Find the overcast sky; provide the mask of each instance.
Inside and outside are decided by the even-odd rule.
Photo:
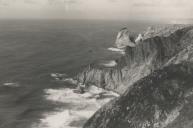
[[[193,18],[193,0],[0,0],[0,18],[43,18],[74,19],[172,19],[186,19]]]

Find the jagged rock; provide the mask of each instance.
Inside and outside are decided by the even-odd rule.
[[[122,48],[127,47],[125,46],[135,47],[135,44],[131,41],[128,29],[126,28],[122,28],[124,29],[121,29],[118,33],[115,44],[117,48]]]
[[[84,126],[84,128],[193,128],[193,109],[192,111],[193,103],[193,30],[193,26],[175,25],[174,26],[158,27],[152,27],[148,29],[145,34],[143,32],[143,39],[141,43],[136,43],[135,47],[131,47],[129,46],[125,48],[125,55],[116,60],[117,64],[116,67],[111,68],[107,68],[91,65],[77,76],[78,81],[83,82],[87,84],[91,83],[103,88],[112,90],[122,94],[120,97],[113,100],[97,111],[87,122]]]
[[[163,68],[168,62],[169,60],[191,44],[193,44],[193,28],[191,27],[184,27],[180,29],[175,30],[177,31],[168,34],[168,29],[165,35],[162,31],[159,37],[158,33],[154,36],[150,38],[145,39],[142,43],[139,44],[134,47],[126,47],[125,50],[125,55],[120,58],[116,60],[117,64],[116,66],[111,68],[107,68],[95,65],[91,65],[87,67],[75,77],[80,82],[86,84],[86,85],[93,84],[99,87],[106,88],[104,89],[112,90],[121,94],[129,87],[138,80],[148,75],[152,72],[157,69]]]
[[[127,91],[123,95],[116,99],[115,99],[104,106],[93,115],[86,123],[83,128],[192,128],[193,126],[193,91],[193,63],[186,62],[181,64],[175,65],[171,65],[160,70],[156,71],[152,73],[148,76],[135,83],[132,87],[127,89]]]

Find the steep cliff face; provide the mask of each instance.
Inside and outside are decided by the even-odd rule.
[[[115,67],[110,67],[99,66],[96,64],[90,65],[77,75],[76,78],[78,81],[87,85],[92,84],[107,89],[115,91],[121,94],[130,86],[135,82],[140,79],[148,75],[155,70],[164,67],[169,60],[176,55],[185,48],[191,44],[193,44],[193,31],[192,27],[172,27],[171,31],[165,28],[166,34],[162,31],[159,36],[157,30],[155,35],[151,33],[151,37],[144,40],[140,43],[134,47],[127,46],[125,49],[125,55],[120,58],[116,60],[117,64]]]
[[[184,62],[176,65],[171,65],[162,69],[154,72],[135,83],[132,87],[127,89],[127,90],[123,95],[107,104],[95,113],[95,115],[90,118],[84,126],[84,128],[193,128],[193,109],[192,111],[193,104],[193,62]]]

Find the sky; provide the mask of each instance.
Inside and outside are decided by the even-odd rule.
[[[150,19],[154,20],[165,19],[192,19],[193,17],[192,12],[193,14],[193,0],[0,0],[0,19],[9,18],[13,18],[22,19],[29,18],[54,19],[121,19]]]

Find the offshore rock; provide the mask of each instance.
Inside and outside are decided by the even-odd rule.
[[[118,98],[113,100],[105,105],[94,114],[87,122],[84,126],[84,128],[193,128],[193,109],[192,111],[193,104],[193,62],[184,62],[176,65],[171,65],[160,70],[154,72],[135,83],[132,87],[127,89],[127,90],[123,95]]]
[[[115,44],[117,48],[122,48],[127,47],[125,46],[135,47],[135,44],[131,41],[128,29],[126,28],[122,28],[124,29],[121,29],[118,33]]]
[[[87,85],[88,86],[91,84],[104,88],[108,90],[112,90],[121,94],[126,90],[134,83],[144,77],[150,74],[150,73],[167,65],[168,61],[169,61],[180,52],[192,44],[193,44],[193,30],[191,26],[186,27],[182,26],[172,26],[171,28],[169,27],[162,29],[159,36],[158,30],[160,30],[160,26],[155,33],[151,33],[151,37],[144,40],[140,43],[134,47],[129,46],[125,48],[125,55],[116,60],[116,66],[112,67],[106,67],[96,64],[92,64],[88,66],[81,72],[75,77],[79,82]],[[165,29],[165,34],[164,32]]]

